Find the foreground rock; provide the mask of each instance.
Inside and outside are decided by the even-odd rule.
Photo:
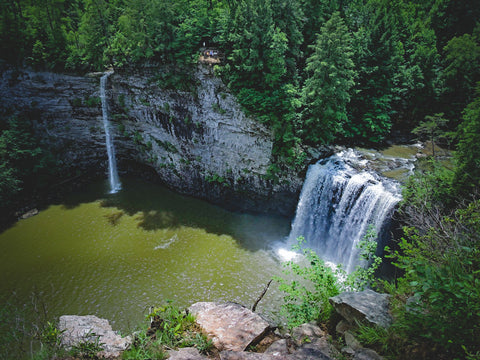
[[[189,311],[196,317],[196,321],[212,341],[215,347],[220,350],[244,351],[247,347],[256,345],[266,334],[271,328],[270,324],[258,315],[246,308],[238,304],[232,303],[221,304],[210,302],[200,302],[190,306]]]
[[[392,323],[392,318],[389,312],[389,295],[379,293],[368,289],[361,292],[345,292],[329,299],[335,309],[344,319],[337,324],[336,329],[337,335],[343,336],[346,345],[341,352],[351,357],[355,360],[382,360],[381,356],[371,349],[363,348],[359,341],[355,337],[352,331],[359,323],[365,323],[378,326],[387,327]]]
[[[68,348],[78,345],[83,342],[93,342],[97,341],[102,346],[103,350],[97,354],[98,357],[109,358],[114,358],[119,357],[124,350],[130,345],[132,340],[129,336],[124,338],[113,331],[111,326],[107,320],[99,318],[93,315],[82,316],[70,315],[65,315],[60,317],[59,322],[59,330],[63,331],[62,338],[62,345]]]
[[[207,357],[201,354],[200,353],[196,348],[189,347],[187,348],[183,348],[176,350],[170,350],[168,351],[169,357],[170,360],[200,360],[207,359]]]
[[[388,327],[392,322],[392,318],[389,312],[389,295],[385,294],[381,294],[369,289],[359,292],[345,292],[329,299],[337,312],[346,320],[351,324],[354,325],[358,322],[366,322],[372,325],[376,325],[384,327]]]
[[[304,324],[292,330],[292,339],[287,334],[287,338],[278,340],[273,343],[266,349],[264,353],[260,353],[243,351],[222,351],[220,354],[220,360],[330,360],[338,354],[329,343],[325,334],[318,326],[311,324]]]

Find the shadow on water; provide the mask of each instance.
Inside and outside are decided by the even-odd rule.
[[[100,201],[100,205],[105,208],[116,208],[117,210],[105,216],[111,226],[117,226],[124,215],[133,216],[137,221],[137,226],[147,231],[153,231],[165,229],[177,229],[181,227],[199,228],[216,235],[228,235],[234,238],[247,250],[254,251],[265,249],[271,243],[284,239],[290,231],[290,219],[279,216],[233,212],[199,199],[177,194],[161,185],[127,177],[122,179],[123,186],[122,190],[114,194],[108,194],[108,185],[106,181],[94,183],[65,199],[61,205],[67,209],[72,209],[82,203]]]

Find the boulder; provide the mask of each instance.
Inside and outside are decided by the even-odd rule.
[[[318,338],[309,343],[306,343],[301,346],[293,353],[287,359],[298,360],[332,360],[331,356],[330,358],[331,347],[328,343],[326,337],[321,337],[323,338]]]
[[[322,337],[326,335],[317,325],[310,323],[306,323],[296,327],[292,331],[292,336],[297,346],[299,346],[306,342],[311,342],[313,339]]]
[[[265,354],[275,355],[273,356],[287,355],[289,354],[288,347],[287,339],[280,339],[271,344],[271,345],[266,349]]]
[[[191,347],[187,348],[181,348],[177,350],[170,350],[168,351],[169,357],[170,360],[203,360],[208,359],[207,357],[201,354],[198,350],[198,349]]]
[[[343,334],[353,326],[345,320],[342,320],[337,324],[335,329],[337,334],[341,335],[345,335]]]
[[[344,333],[344,337],[346,346],[356,351],[360,349],[362,349],[362,347],[360,343],[349,330]]]
[[[220,360],[287,360],[291,357],[284,355],[280,354],[274,355],[276,354],[257,353],[251,352],[245,352],[225,351],[220,352]]]
[[[39,213],[38,209],[34,208],[26,212],[20,216],[20,219],[27,219],[34,216],[39,214]]]
[[[382,357],[375,352],[376,351],[369,349],[364,348],[357,350],[354,355],[353,360],[383,360],[383,357]]]
[[[189,310],[196,318],[197,323],[212,341],[215,347],[219,350],[244,351],[248,346],[257,344],[266,334],[271,329],[270,324],[257,314],[238,304],[232,303],[199,302],[192,305]]]
[[[103,350],[96,356],[106,358],[116,358],[131,344],[132,340],[129,336],[124,338],[113,331],[111,326],[107,320],[99,318],[93,315],[82,316],[70,315],[65,315],[60,317],[59,322],[59,330],[62,331],[62,345],[67,348],[74,346],[86,341],[97,341],[102,346]]]
[[[381,294],[369,289],[359,292],[345,292],[329,299],[330,303],[334,306],[335,310],[346,320],[350,323],[354,325],[358,322],[366,322],[373,325],[378,325],[384,327],[389,327],[393,319],[389,313],[389,295],[385,294]]]

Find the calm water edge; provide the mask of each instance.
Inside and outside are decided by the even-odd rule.
[[[281,273],[281,264],[273,254],[272,247],[287,236],[290,228],[290,219],[279,217],[230,212],[206,202],[176,194],[161,186],[130,178],[123,178],[123,190],[115,194],[107,194],[107,181],[95,183],[66,198],[63,203],[50,206],[32,218],[20,221],[0,235],[1,252],[0,257],[0,291],[4,304],[7,298],[28,309],[33,293],[38,304],[45,305],[48,319],[53,320],[64,314],[92,314],[108,319],[115,330],[130,332],[143,320],[149,306],[162,304],[170,299],[180,306],[187,306],[197,301],[232,301],[251,306],[270,278]],[[259,305],[258,311],[270,314],[279,308],[279,295],[274,286]]]

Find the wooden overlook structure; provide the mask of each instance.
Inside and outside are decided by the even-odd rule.
[[[217,49],[218,48],[211,47],[207,47],[209,48],[202,48],[200,49],[200,53],[199,62],[210,64],[220,64],[224,59],[224,53]]]

